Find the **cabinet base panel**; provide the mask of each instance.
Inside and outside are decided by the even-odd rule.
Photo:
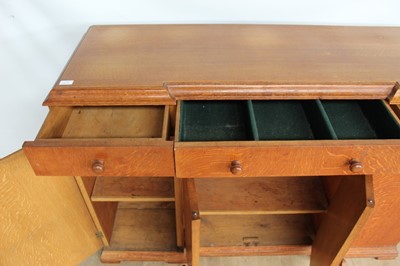
[[[163,261],[169,263],[187,263],[187,259],[185,253],[181,252],[160,252],[148,251],[144,252],[138,251],[119,251],[103,250],[102,255],[101,253],[100,259],[102,263],[119,263],[123,261]]]
[[[389,260],[394,259],[398,257],[398,251],[396,246],[385,246],[381,247],[359,247],[351,248],[346,255],[347,258],[373,258],[385,260]]]
[[[292,245],[288,246],[267,246],[245,247],[200,247],[200,256],[209,257],[241,256],[260,256],[283,255],[311,255],[311,246],[307,245]],[[346,258],[364,258],[389,259],[394,259],[398,256],[398,252],[396,246],[386,246],[384,247],[357,247],[351,248],[346,255]]]

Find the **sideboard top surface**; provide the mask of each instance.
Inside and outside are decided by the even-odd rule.
[[[100,104],[106,102],[104,94],[112,91],[114,95],[135,94],[133,97],[152,98],[155,102],[170,99],[174,88],[185,86],[235,86],[258,85],[307,84],[330,85],[357,84],[378,86],[393,85],[400,80],[400,27],[353,27],[331,26],[230,25],[139,25],[91,26],[64,70],[45,103],[49,105],[62,102],[62,98],[68,94],[83,91],[82,98],[93,98],[86,103],[93,102],[94,89],[103,94],[98,100]],[[80,103],[85,106],[85,100]]]

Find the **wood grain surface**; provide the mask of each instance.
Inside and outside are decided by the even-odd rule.
[[[173,142],[169,141],[124,139],[64,139],[60,140],[54,139],[48,139],[44,140],[37,140],[29,142],[25,142],[23,148],[25,153],[29,159],[34,170],[37,175],[64,175],[87,176],[97,175],[100,176],[174,176]],[[92,166],[96,160],[104,162],[104,171],[100,173],[96,173],[92,170]]]
[[[175,143],[176,175],[181,178],[218,177],[251,177],[274,176],[304,176],[327,175],[344,175],[353,174],[349,168],[349,160],[356,159],[363,163],[363,169],[359,174],[374,174],[378,173],[395,174],[400,174],[400,166],[397,160],[397,155],[400,151],[400,140],[367,140],[336,141],[332,140],[326,141],[279,141],[257,142],[207,142]],[[236,160],[242,164],[242,170],[240,174],[234,175],[230,172],[230,163]]]
[[[186,263],[186,256],[184,252],[178,250],[176,243],[176,239],[175,226],[176,222],[175,217],[175,209],[168,204],[164,203],[147,203],[145,204],[141,203],[123,202],[119,204],[110,246],[103,249],[101,256],[101,261],[109,263],[118,263],[124,261],[163,261],[171,263]]]
[[[391,105],[400,104],[400,83],[398,82],[397,81],[391,93],[388,98],[389,102]]]
[[[175,96],[180,98],[193,92],[195,98],[206,97],[203,93],[214,95],[227,98],[238,97],[239,93],[243,98],[256,97],[269,97],[274,95],[275,90],[262,85],[296,85],[292,87],[276,88],[278,95],[282,93],[287,97],[339,97],[344,94],[346,98],[385,98],[390,94],[395,84],[400,78],[396,67],[399,60],[400,29],[395,27],[351,27],[315,26],[249,25],[128,25],[124,26],[92,26],[75,52],[44,104],[49,105],[117,105],[144,104],[174,104]],[[72,85],[59,85],[60,80],[74,80]],[[334,85],[333,90],[321,89],[320,85]]]
[[[165,208],[153,209],[120,208],[119,208],[118,208],[116,216],[110,244],[110,246],[105,248],[105,250],[115,250],[146,251],[177,251],[175,227],[175,214],[174,209]]]
[[[95,236],[95,228],[73,177],[39,177],[34,174],[23,152],[19,151],[0,161],[0,210],[1,214],[0,231],[1,240],[0,245],[0,265],[77,265],[100,248],[101,243]]]
[[[173,177],[101,177],[97,177],[91,197],[91,201],[118,201],[141,202],[174,202],[174,182]]]
[[[222,179],[218,178],[210,179],[203,178],[195,180],[196,191],[199,203],[200,215],[206,215],[250,214],[278,214],[311,213],[325,212],[327,208],[328,204],[324,191],[322,181],[320,177],[283,177],[269,178],[264,177],[260,178],[248,178],[242,179],[238,178]]]
[[[317,233],[313,242],[310,266],[330,265],[339,265],[342,261],[353,242],[360,232],[373,210],[375,203],[372,180],[372,176],[343,176],[340,184],[331,202],[327,212],[323,218],[319,227]]]
[[[69,119],[73,111],[74,107],[49,107],[49,111],[45,120],[37,136],[37,139],[58,138],[61,138],[68,124]]]
[[[376,247],[395,246],[399,243],[400,235],[400,228],[398,224],[400,220],[400,198],[399,194],[400,188],[400,175],[380,174],[375,174],[373,177],[373,183],[375,199],[375,205],[374,210],[353,244],[354,247]]]
[[[161,138],[164,116],[164,106],[138,106],[134,107],[74,107],[67,125],[63,133],[63,138]]]
[[[235,215],[201,216],[201,223],[200,238],[201,247],[245,247],[244,238],[251,237],[257,238],[257,246],[298,245],[307,245],[311,244],[314,233],[311,216],[303,214],[293,215],[281,214],[283,215]]]

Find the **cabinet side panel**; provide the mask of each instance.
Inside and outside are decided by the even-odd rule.
[[[1,215],[0,230],[1,239],[0,244],[0,249],[5,256],[0,256],[0,265],[76,265],[101,247],[101,243],[95,236],[95,228],[73,177],[36,177],[23,152],[19,151],[0,161],[0,211]]]

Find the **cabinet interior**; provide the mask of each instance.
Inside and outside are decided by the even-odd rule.
[[[286,100],[267,101],[261,100],[248,100],[246,101],[182,101],[180,108],[180,122],[179,141],[217,141],[264,140],[302,140],[325,139],[400,139],[400,124],[385,102],[380,100]]]
[[[291,177],[266,177],[241,179],[237,178],[212,178],[188,179],[184,182],[193,182],[192,190],[186,193],[196,195],[197,205],[201,219],[200,236],[200,247],[230,247],[293,245],[312,245],[320,223],[326,216],[331,203],[341,201],[334,197],[341,185],[341,192],[347,190],[348,177],[343,184],[343,176],[295,176]],[[362,187],[357,187],[362,191]],[[355,179],[360,177],[354,176]]]
[[[261,214],[280,214],[321,213],[325,212],[328,206],[328,200],[324,191],[324,180],[320,177],[305,177],[295,176],[293,177],[277,177],[239,178],[203,178],[195,179],[196,192],[198,199],[199,208],[202,216],[207,215],[221,215],[236,214],[240,215]]]
[[[174,182],[173,177],[133,177],[97,177],[91,197],[91,201],[112,201],[135,202],[174,202]]]
[[[118,207],[116,211],[114,224],[109,246],[105,249],[112,250],[150,251],[177,251],[175,209],[173,203],[157,203],[147,204],[119,202]]]
[[[147,251],[178,252],[176,230],[175,199],[173,177],[82,177],[77,179],[83,192],[87,204],[98,220],[96,221],[99,230],[103,232],[105,239],[105,246],[104,250],[111,251]]]

